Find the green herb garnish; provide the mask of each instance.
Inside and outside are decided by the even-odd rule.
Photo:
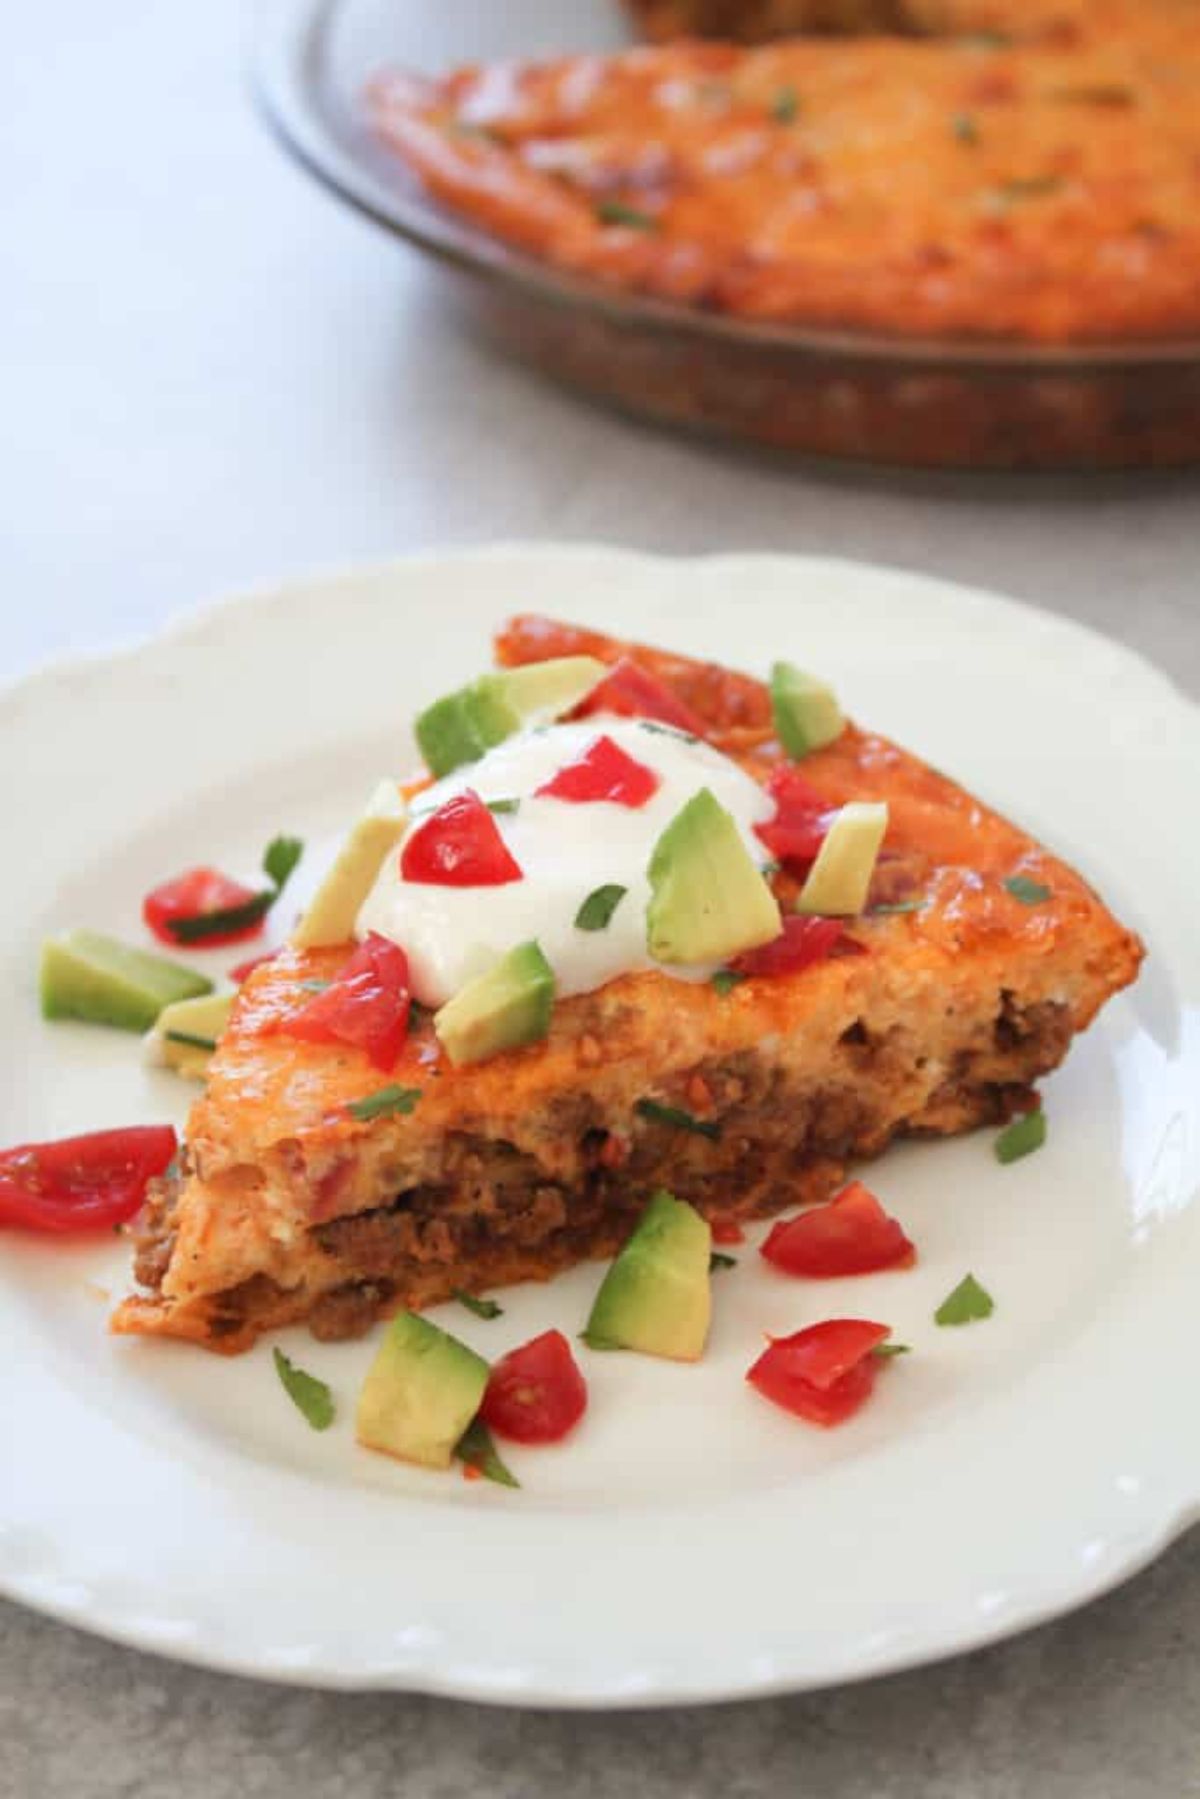
[[[300,989],[313,993],[320,993],[326,991],[331,984],[328,980],[323,980],[314,978],[301,981],[298,985]]]
[[[771,104],[770,115],[773,120],[782,124],[789,124],[795,121],[799,112],[799,97],[794,87],[786,86],[778,91]]]
[[[889,1359],[894,1357],[911,1353],[911,1347],[906,1344],[886,1341],[879,1344],[871,1351],[871,1355],[877,1359]]]
[[[872,906],[868,910],[867,916],[881,916],[911,914],[927,908],[930,903],[927,897],[921,896],[899,901]]]
[[[972,147],[978,144],[980,140],[979,130],[975,119],[967,114],[956,114],[952,120],[951,127],[953,135],[958,142]]]
[[[274,1348],[273,1355],[275,1368],[282,1385],[313,1430],[322,1431],[331,1426],[336,1412],[331,1390],[326,1383],[294,1365],[280,1349]]]
[[[700,1120],[684,1109],[645,1098],[637,1101],[634,1109],[642,1117],[652,1122],[674,1126],[716,1141],[720,1135],[720,1126],[716,1122]]]
[[[478,1297],[460,1288],[455,1288],[452,1295],[455,1300],[479,1318],[487,1320],[492,1320],[503,1315],[503,1308],[494,1300]]]
[[[512,797],[493,800],[486,802],[487,809],[494,814],[514,814],[518,812],[520,804],[519,798]]]
[[[575,928],[591,932],[603,930],[608,926],[620,902],[628,891],[626,887],[618,884],[602,885],[590,893],[582,903],[574,919]]]
[[[696,743],[702,741],[700,737],[679,727],[672,726],[656,720],[644,719],[637,719],[636,723],[640,729],[653,734],[668,736],[687,743]]]
[[[263,919],[281,894],[303,851],[303,841],[296,838],[281,836],[272,840],[264,853],[262,867],[272,885],[241,904],[165,921],[165,927],[176,941],[182,944],[200,943],[213,936],[245,929]]]
[[[1010,894],[1024,905],[1031,906],[1043,903],[1051,897],[1051,889],[1046,885],[1039,883],[1024,875],[1017,875],[1004,880],[1004,886]]]
[[[215,1039],[205,1037],[185,1032],[168,1030],[163,1033],[163,1040],[169,1042],[210,1052],[215,1051],[217,1044]]]
[[[421,1090],[393,1084],[382,1088],[373,1094],[347,1104],[346,1108],[355,1119],[366,1122],[382,1116],[396,1114],[407,1115],[412,1113],[421,1096]]]
[[[998,1161],[1006,1165],[1018,1160],[1042,1147],[1046,1141],[1048,1128],[1045,1112],[1039,1107],[1013,1120],[994,1141],[994,1152]]]
[[[519,1488],[520,1484],[499,1455],[489,1430],[477,1417],[466,1429],[455,1448],[453,1454],[466,1465],[477,1470],[484,1477],[498,1484],[512,1488]]]
[[[710,1272],[712,1272],[737,1266],[737,1258],[719,1251],[710,1252],[709,1266]]]
[[[748,977],[733,968],[723,968],[715,971],[711,978],[711,985],[720,996],[725,996]]]
[[[650,232],[658,230],[658,221],[650,214],[621,202],[612,200],[604,200],[597,203],[595,209],[596,217],[601,223]]]
[[[937,1309],[934,1315],[934,1322],[940,1326],[957,1326],[988,1318],[994,1310],[994,1301],[972,1274],[968,1273]]]

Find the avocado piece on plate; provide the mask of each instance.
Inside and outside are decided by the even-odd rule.
[[[145,1058],[150,1065],[169,1068],[188,1078],[204,1080],[211,1057],[226,1026],[234,996],[231,992],[196,997],[174,1002],[164,1008],[145,1040]]]
[[[770,691],[775,729],[781,743],[791,758],[798,760],[836,740],[845,727],[845,719],[835,695],[829,686],[787,662],[775,662],[771,670]]]
[[[698,1361],[705,1346],[711,1315],[711,1227],[691,1206],[660,1190],[652,1196],[635,1230],[607,1272],[596,1297],[582,1337],[593,1349],[629,1349],[671,1360]]]
[[[43,1016],[48,1019],[75,1019],[136,1032],[148,1031],[166,1005],[179,1000],[212,993],[213,981],[196,971],[149,952],[133,948],[103,934],[77,929],[43,943],[40,965],[40,1001]]]
[[[435,1468],[448,1468],[455,1448],[478,1411],[488,1381],[488,1363],[458,1339],[414,1313],[402,1310],[391,1320],[361,1389],[356,1414],[356,1437],[362,1445],[405,1461]]]
[[[778,937],[782,928],[778,904],[731,817],[706,787],[689,800],[661,834],[653,850],[648,871],[652,892],[647,908],[647,941],[650,954],[659,962],[682,964],[717,963]]]
[[[433,703],[419,715],[414,726],[418,744],[431,772],[439,778],[474,760],[525,726],[554,720],[572,709],[606,673],[605,665],[593,657],[579,656],[559,658],[487,674]]]
[[[359,910],[375,882],[387,854],[401,841],[409,815],[396,782],[389,780],[380,781],[348,835],[293,933],[293,941],[298,947],[309,948],[343,943],[353,937]]]
[[[486,972],[467,984],[434,1015],[434,1027],[443,1048],[455,1066],[477,1062],[543,1038],[549,1029],[555,993],[554,974],[537,941],[529,941],[512,949]]]
[[[832,916],[850,916],[861,912],[865,907],[878,853],[886,832],[889,818],[887,803],[850,802],[842,807],[831,823],[797,901],[798,912]]]

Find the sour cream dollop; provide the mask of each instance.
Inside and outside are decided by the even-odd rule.
[[[770,856],[751,828],[773,814],[771,799],[738,765],[709,745],[657,725],[612,717],[521,732],[417,796],[409,835],[436,808],[470,787],[485,801],[517,799],[517,811],[495,815],[496,826],[524,875],[520,881],[485,888],[415,884],[400,877],[401,849],[389,855],[358,916],[359,936],[374,931],[399,943],[408,956],[414,996],[427,1006],[440,1006],[520,942],[536,939],[554,972],[560,997],[590,991],[626,973],[656,967],[646,948],[647,867],[657,838],[689,799],[706,786],[729,813],[758,867],[765,867]],[[656,793],[638,810],[607,801],[576,803],[534,794],[566,764],[575,761],[603,734],[660,778]],[[582,930],[574,922],[582,902],[599,887],[616,884],[627,888],[606,929]],[[682,979],[705,979],[711,969],[669,969]]]

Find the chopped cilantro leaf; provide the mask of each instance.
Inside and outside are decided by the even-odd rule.
[[[723,968],[715,971],[711,978],[711,984],[718,994],[725,996],[746,978],[742,973],[731,968]]]
[[[973,147],[979,143],[980,139],[979,129],[975,120],[968,114],[957,114],[953,117],[951,128],[955,139],[962,144]]]
[[[737,1266],[737,1258],[718,1251],[710,1252],[709,1266],[710,1272],[715,1272],[720,1270]]]
[[[275,1347],[273,1351],[274,1365],[280,1381],[291,1399],[313,1429],[319,1431],[327,1429],[334,1420],[335,1408],[331,1390],[326,1383],[294,1365],[282,1351]]]
[[[995,1140],[993,1147],[997,1160],[1006,1165],[1018,1160],[1043,1146],[1047,1138],[1047,1122],[1045,1112],[1040,1107],[1025,1113],[1012,1121]]]
[[[476,1316],[486,1320],[492,1320],[503,1315],[503,1308],[494,1300],[478,1297],[460,1288],[454,1288],[453,1298]]]
[[[1016,875],[1005,880],[1004,885],[1007,891],[1024,905],[1031,906],[1043,903],[1051,897],[1051,889],[1046,885],[1039,883],[1024,875]]]
[[[326,992],[331,983],[327,980],[313,978],[301,981],[298,985],[302,990],[314,993]]]
[[[510,1488],[519,1488],[520,1484],[500,1457],[490,1433],[480,1419],[476,1418],[466,1429],[455,1448],[454,1453],[465,1465],[478,1471],[485,1478]]]
[[[614,200],[601,200],[595,207],[596,216],[600,223],[651,232],[658,230],[658,221],[649,213]]]
[[[639,719],[635,721],[640,729],[653,734],[668,736],[687,743],[696,743],[702,740],[694,734],[674,726],[665,724],[660,721],[647,719]]]
[[[514,814],[519,810],[520,802],[519,798],[511,797],[493,800],[486,802],[487,808],[492,814]]]
[[[209,1052],[215,1051],[217,1046],[215,1039],[180,1031],[167,1030],[163,1034],[164,1041],[171,1042],[184,1046],[196,1048]]]
[[[972,1274],[968,1273],[937,1309],[934,1315],[934,1322],[940,1326],[957,1326],[988,1318],[994,1310],[994,1301]]]
[[[1055,174],[1014,178],[1004,183],[996,190],[1000,199],[1006,203],[1052,195],[1060,190],[1064,184],[1062,176]]]
[[[677,1127],[714,1140],[720,1137],[720,1126],[717,1122],[700,1120],[684,1109],[645,1098],[636,1102],[635,1111],[648,1121]]]
[[[886,1341],[875,1346],[871,1353],[876,1359],[888,1359],[912,1352],[908,1344]]]
[[[585,931],[594,932],[607,928],[620,902],[628,890],[624,885],[608,884],[593,890],[582,903],[574,919],[575,928]]]
[[[382,1088],[378,1091],[359,1100],[348,1102],[346,1109],[359,1121],[369,1121],[382,1116],[397,1114],[408,1115],[413,1111],[421,1096],[421,1090],[393,1084]]]
[[[262,867],[276,889],[276,898],[283,889],[302,856],[304,845],[301,839],[281,835],[272,840],[264,854]]]
[[[771,118],[778,123],[787,124],[794,122],[800,110],[798,94],[793,86],[785,86],[778,91],[771,104],[770,113]]]

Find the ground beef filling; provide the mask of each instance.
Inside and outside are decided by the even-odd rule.
[[[310,1330],[322,1341],[361,1336],[396,1299],[422,1304],[450,1295],[464,1267],[487,1283],[565,1267],[590,1255],[611,1253],[628,1234],[649,1193],[662,1186],[713,1217],[750,1219],[827,1196],[852,1158],[876,1155],[895,1134],[939,1134],[1006,1119],[1028,1102],[1030,1081],[1059,1063],[1072,1037],[1069,1009],[1049,1002],[1021,1009],[1005,994],[989,1031],[958,1053],[920,1109],[898,1121],[880,1111],[879,1086],[891,1069],[911,1068],[910,1046],[873,1038],[860,1021],[845,1031],[840,1085],[799,1090],[777,1065],[752,1054],[696,1069],[682,1079],[677,1105],[718,1128],[716,1137],[642,1117],[623,1135],[594,1127],[583,1112],[554,1119],[554,1129],[580,1138],[583,1173],[571,1186],[549,1179],[539,1160],[502,1139],[454,1133],[446,1139],[442,1179],[402,1190],[386,1205],[314,1226],[313,1238],[344,1277],[307,1307]],[[174,1241],[172,1218],[178,1180],[156,1182],[134,1230],[137,1279],[152,1290],[160,1288]],[[286,1295],[262,1274],[213,1298],[212,1335],[236,1335],[257,1319],[270,1322]]]

